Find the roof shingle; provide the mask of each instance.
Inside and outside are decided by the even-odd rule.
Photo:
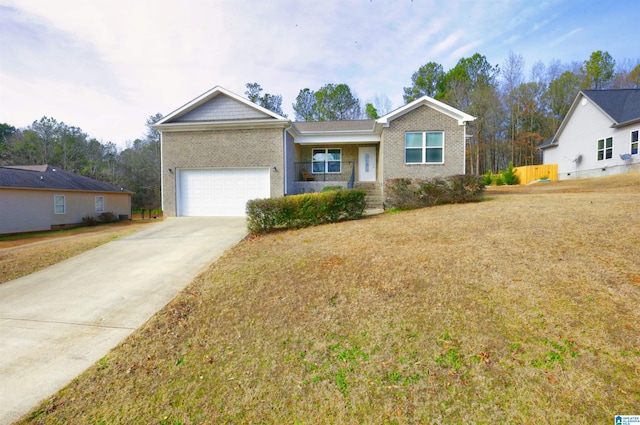
[[[30,165],[28,166],[0,166],[0,187],[11,188],[45,189],[54,190],[70,190],[104,192],[124,192],[131,193],[130,191],[99,181],[63,170],[59,168],[46,165]]]
[[[610,90],[584,90],[583,93],[594,102],[605,112],[616,121],[616,124],[621,124],[640,119],[640,89],[614,89]]]

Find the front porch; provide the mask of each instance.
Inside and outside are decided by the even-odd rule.
[[[317,192],[321,192],[326,187],[337,187],[348,189],[356,188],[366,192],[367,209],[382,210],[383,206],[382,185],[376,181],[371,181],[361,182],[356,180],[357,170],[357,165],[355,161],[347,161],[341,163],[339,173],[337,165],[333,172],[328,172],[316,166],[315,171],[313,162],[296,162],[294,165],[295,180],[294,181],[294,193],[297,194]]]
[[[348,161],[333,165],[329,167],[320,167],[314,162],[307,161],[305,162],[298,162],[294,163],[294,192],[296,194],[322,191],[326,187],[339,186],[342,188],[353,188],[355,179],[355,165],[354,161]]]

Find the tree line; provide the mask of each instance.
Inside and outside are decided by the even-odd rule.
[[[403,88],[403,99],[407,104],[425,94],[477,117],[468,127],[467,169],[470,174],[478,175],[505,169],[511,163],[518,166],[541,163],[538,145],[555,133],[580,89],[640,88],[640,59],[627,59],[617,63],[608,52],[595,51],[583,62],[564,63],[555,60],[547,65],[540,62],[533,64],[529,78],[525,77],[525,62],[522,56],[511,52],[502,66],[491,64],[484,56],[477,53],[467,58],[461,58],[453,68],[446,70],[437,62],[428,62],[412,74],[410,85]],[[148,117],[146,124],[148,129],[144,137],[130,142],[121,150],[113,143],[90,138],[82,129],[45,116],[25,128],[18,129],[6,123],[0,125],[0,165],[21,165],[48,164],[134,191],[132,202],[135,210],[160,208],[160,132],[150,127],[163,116],[159,113]],[[347,84],[329,83],[316,90],[302,88],[292,105],[296,121],[316,121],[376,118],[393,110],[391,103],[386,95],[377,95],[369,102],[363,103]],[[247,83],[245,94],[249,100],[283,116],[282,96],[266,93],[258,83]]]
[[[0,125],[0,165],[55,165],[72,172],[133,191],[132,206],[134,210],[160,208],[160,136],[158,131],[149,127],[163,116],[158,113],[149,117],[146,122],[148,129],[144,137],[127,143],[126,147],[120,151],[114,143],[109,142],[103,143],[89,136],[78,127],[68,125],[53,118],[45,116],[25,128],[19,129],[5,123]]]
[[[510,52],[502,66],[492,64],[480,53],[459,60],[453,68],[446,70],[437,62],[428,62],[412,74],[410,86],[403,88],[403,99],[406,104],[425,95],[448,104],[476,117],[475,121],[468,124],[467,169],[469,173],[477,175],[506,169],[511,162],[516,166],[539,164],[542,160],[537,146],[554,135],[568,111],[579,90],[640,88],[640,59],[627,59],[617,63],[608,52],[597,50],[582,62],[565,63],[554,61],[547,65],[541,62],[534,63],[529,77],[525,77],[525,62],[522,56]],[[346,84],[326,84],[316,91],[306,88],[301,90],[292,105],[296,121],[313,121],[376,118],[392,110],[388,97],[377,95],[371,102],[363,103]],[[273,111],[281,111],[281,96],[266,95],[266,99],[280,101],[274,105],[261,102],[261,96],[253,97],[253,101]],[[263,91],[258,83],[246,84],[254,91]]]

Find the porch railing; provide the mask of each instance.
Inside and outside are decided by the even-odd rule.
[[[348,182],[348,187],[353,188],[355,172],[355,161],[342,161],[339,172],[328,172],[327,167],[334,164],[318,164],[317,162],[314,170],[314,163],[310,162],[295,162],[295,181],[303,182],[306,181],[329,182],[336,181],[334,182],[344,181]],[[322,168],[322,172],[318,170]]]

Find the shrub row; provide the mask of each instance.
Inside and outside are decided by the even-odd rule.
[[[444,179],[438,178],[424,180],[404,178],[390,179],[386,181],[385,186],[387,197],[387,208],[412,209],[444,204],[474,202],[480,201],[484,193],[484,185],[481,178],[467,175],[455,175]]]
[[[493,184],[498,186],[505,185],[515,185],[520,183],[520,179],[516,173],[512,162],[506,170],[501,170],[499,173],[494,175],[490,170],[485,173],[482,178],[483,184],[487,186]]]
[[[252,200],[247,203],[248,229],[250,233],[265,233],[277,229],[306,227],[321,224],[354,219],[362,217],[365,207],[365,191],[353,189],[347,189],[288,196],[284,197]]]
[[[112,223],[118,221],[118,219],[114,213],[110,212],[104,212],[97,217],[91,216],[87,216],[83,217],[82,221],[83,225],[88,226],[96,226],[100,224],[105,224]]]

